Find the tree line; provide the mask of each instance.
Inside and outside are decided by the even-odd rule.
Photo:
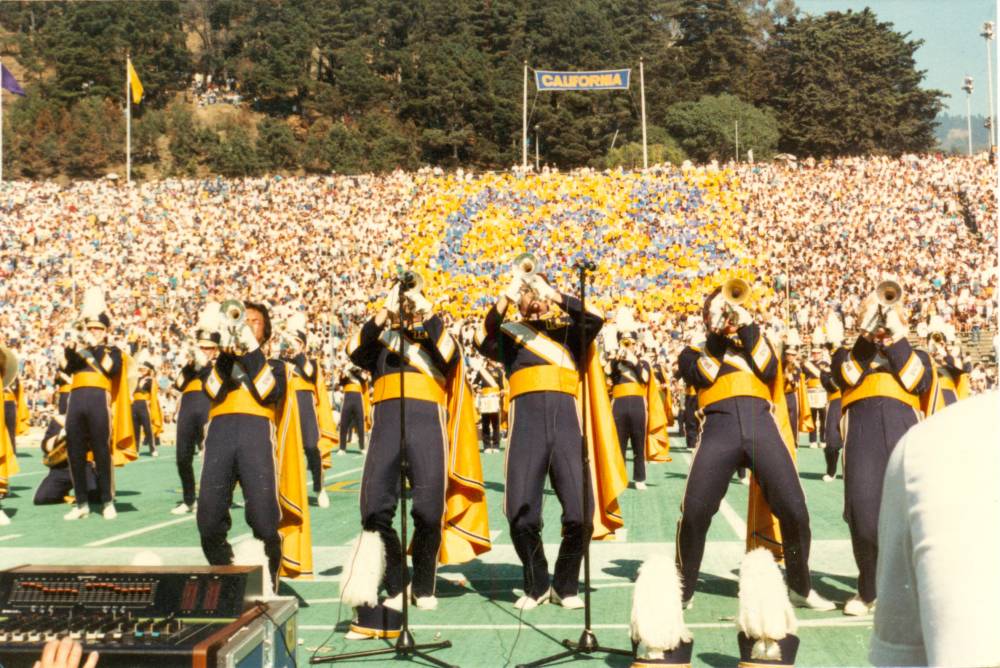
[[[429,165],[504,168],[520,163],[523,62],[537,69],[584,70],[633,67],[632,88],[626,91],[537,93],[529,88],[531,158],[560,167],[637,165],[641,132],[637,66],[644,59],[648,136],[653,161],[726,160],[734,156],[737,122],[741,149],[763,159],[778,152],[817,156],[926,151],[935,147],[934,126],[944,93],[924,88],[913,57],[920,44],[869,11],[802,15],[791,0],[407,0],[162,0],[141,2],[9,2],[0,4],[0,51],[10,70],[13,60],[28,96],[4,102],[5,172],[25,178],[94,177],[123,162],[124,60],[128,52],[147,92],[141,104],[133,107],[134,161],[147,176],[214,174],[234,176],[273,172],[364,172]],[[244,112],[209,122],[189,92],[195,73],[236,83]]]

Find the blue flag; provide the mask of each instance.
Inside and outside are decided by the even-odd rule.
[[[4,66],[0,63],[0,88],[7,90],[14,94],[24,96],[26,95],[24,91],[19,84],[11,72]]]

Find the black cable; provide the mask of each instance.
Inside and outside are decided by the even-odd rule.
[[[259,611],[274,625],[276,635],[280,635],[285,652],[287,657],[294,662],[295,658],[293,651],[288,647],[286,638],[284,633],[280,633],[280,629],[281,625],[270,615],[267,609],[267,603],[258,600],[255,604]]]

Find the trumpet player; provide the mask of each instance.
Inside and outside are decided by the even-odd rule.
[[[221,336],[219,332],[219,307],[217,303],[209,303],[201,313],[195,329],[194,344],[186,346],[185,363],[174,381],[174,388],[180,395],[176,429],[176,463],[182,489],[182,501],[170,512],[178,516],[192,512],[196,506],[196,492],[193,462],[195,451],[201,448],[205,437],[205,428],[209,417],[210,401],[204,390],[204,385],[216,357]]]
[[[470,383],[477,393],[476,406],[479,413],[484,453],[498,453],[500,449],[500,419],[501,403],[504,391],[504,382],[502,368],[493,360],[484,360],[480,357],[476,357],[469,363],[472,370]]]
[[[637,356],[637,337],[635,331],[625,331],[619,334],[619,348],[615,355],[605,366],[605,371],[612,382],[612,411],[623,459],[627,459],[627,449],[630,444],[633,455],[633,483],[637,490],[646,490],[646,461],[647,411],[646,401],[647,387],[651,380],[651,369],[648,363]]]
[[[136,457],[126,377],[127,371],[121,349],[106,343],[110,322],[102,292],[96,287],[85,292],[77,337],[67,343],[65,350],[67,372],[72,378],[65,423],[68,457],[76,504],[63,518],[72,521],[89,516],[87,477],[87,454],[91,452],[94,462],[103,517],[110,520],[115,518],[113,464],[121,464]]]
[[[509,523],[512,541],[523,566],[524,594],[515,603],[516,609],[529,610],[550,601],[571,609],[582,607],[578,581],[584,550],[594,531],[593,516],[584,516],[583,484],[588,481],[588,493],[594,499],[593,482],[581,463],[582,434],[576,397],[580,370],[588,361],[579,357],[581,340],[589,348],[605,322],[602,314],[589,308],[585,311],[579,299],[556,291],[537,271],[537,259],[527,254],[515,260],[515,275],[486,316],[483,328],[475,335],[479,353],[502,364],[509,381],[511,402],[506,468],[505,514]],[[541,536],[543,490],[548,477],[562,506],[562,538],[551,581]],[[507,320],[511,305],[520,313],[521,321]]]
[[[683,579],[683,601],[690,607],[696,587],[707,534],[712,519],[719,508],[733,474],[740,466],[749,466],[780,526],[791,601],[798,606],[827,611],[835,607],[812,589],[808,564],[811,534],[805,498],[794,463],[776,422],[774,408],[781,391],[776,353],[743,304],[750,287],[738,278],[709,294],[702,309],[707,338],[703,344],[689,345],[682,351],[678,362],[683,380],[698,390],[699,443],[692,461],[682,503],[677,546],[677,564]]]
[[[971,364],[962,361],[960,348],[955,341],[954,325],[946,324],[940,316],[934,315],[928,325],[927,348],[936,368],[930,406],[932,413],[969,396],[969,383],[968,374],[971,369]]]
[[[312,479],[312,488],[320,508],[329,508],[329,498],[323,486],[324,458],[328,458],[334,447],[335,431],[327,386],[320,366],[316,360],[307,357],[307,325],[305,315],[298,312],[288,320],[286,334],[289,338],[287,351],[291,371],[289,391],[294,393],[298,404],[303,448]]]
[[[370,419],[369,388],[365,375],[365,371],[353,363],[349,363],[344,366],[339,379],[339,383],[343,396],[341,405],[339,431],[340,446],[338,454],[346,454],[347,444],[353,433],[357,434],[359,450],[365,452],[366,430]]]
[[[902,306],[902,289],[895,282],[885,281],[862,302],[859,323],[860,332],[851,349],[838,349],[832,363],[835,379],[842,392],[842,408],[844,415],[844,449],[845,515],[850,531],[853,550],[859,573],[857,594],[845,604],[844,613],[848,615],[865,615],[873,610],[876,599],[876,566],[878,554],[878,519],[884,475],[889,457],[902,435],[920,419],[922,395],[931,387],[932,363],[926,352],[912,349],[908,339],[907,318]]]
[[[156,443],[157,431],[157,421],[162,431],[162,412],[160,408],[155,376],[155,366],[152,356],[144,349],[138,355],[136,361],[138,365],[139,377],[133,394],[132,409],[133,428],[135,436],[137,448],[143,445],[148,446],[151,457],[159,457]],[[142,437],[140,442],[140,433]]]

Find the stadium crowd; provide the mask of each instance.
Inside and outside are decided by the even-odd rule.
[[[466,341],[501,286],[517,253],[532,251],[563,291],[575,290],[572,262],[584,255],[597,262],[592,295],[624,328],[638,322],[645,347],[672,362],[685,342],[700,334],[700,306],[707,288],[732,275],[749,279],[768,326],[781,333],[789,322],[807,341],[836,311],[850,332],[861,300],[888,273],[903,285],[914,331],[934,312],[972,341],[994,341],[997,285],[994,172],[984,157],[904,156],[841,159],[816,163],[658,166],[645,173],[583,169],[565,173],[445,173],[435,169],[380,175],[168,180],[126,186],[111,180],[70,184],[18,182],[0,184],[0,333],[25,361],[22,375],[31,401],[43,409],[51,400],[57,349],[86,286],[103,285],[113,315],[112,332],[120,343],[139,336],[161,357],[163,389],[180,365],[180,348],[205,302],[252,296],[308,313],[313,345],[331,365],[332,352],[382,294],[399,265],[416,267],[427,278],[427,291]],[[996,384],[996,367],[977,358],[971,381],[980,389]]]

